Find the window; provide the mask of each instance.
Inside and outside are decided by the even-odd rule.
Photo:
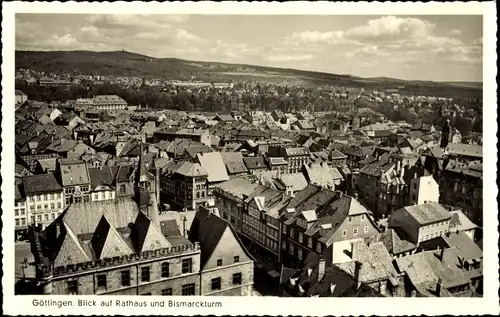
[[[300,231],[299,233],[299,242],[302,243],[303,241],[303,235]]]
[[[51,215],[52,219],[55,219],[56,215],[57,214],[53,213]]]
[[[78,293],[78,284],[77,280],[71,280],[67,282],[67,286],[68,294],[73,295],[77,295]]]
[[[222,266],[223,262],[223,260],[222,259],[218,259],[217,262],[217,266]]]
[[[141,267],[141,281],[144,282],[149,282],[150,280],[150,267],[148,266],[144,266],[146,267]]]
[[[221,288],[221,278],[219,277],[217,278],[215,278],[211,280],[211,290],[220,290]]]
[[[238,263],[239,261],[239,256],[234,256],[234,263]]]
[[[291,242],[289,251],[291,255],[294,255],[295,248],[294,243],[293,245]]]
[[[98,193],[94,194],[94,199],[97,200],[99,199],[99,195],[97,194]]]
[[[232,277],[232,281],[233,285],[241,285],[242,283],[242,273],[234,273]]]
[[[19,216],[19,214],[18,210],[15,210],[15,216]]]
[[[55,209],[55,204],[53,203],[51,203],[50,207],[52,210]]]
[[[367,233],[369,228],[370,227],[366,226],[364,228],[364,233]]]
[[[43,197],[44,202],[45,201],[48,200],[48,196],[46,193]]]
[[[20,222],[19,219],[15,219],[15,225],[18,226],[19,226]]]
[[[182,295],[185,296],[195,295],[195,284],[193,283],[190,284],[182,285]]]
[[[20,212],[21,216],[25,215],[25,209],[23,208],[19,210],[21,211]]]
[[[169,288],[161,290],[161,295],[164,296],[171,296],[173,294],[172,289],[173,288]]]
[[[50,200],[54,200],[54,194],[50,194]]]
[[[192,259],[183,259],[182,262],[182,274],[191,273],[192,273]]]
[[[294,227],[290,228],[290,237],[292,237],[293,239],[294,235],[294,228],[292,228]]]
[[[342,237],[347,237],[347,230],[343,230]]]
[[[25,225],[26,223],[26,222],[25,218],[21,218],[21,225]]]
[[[298,254],[298,259],[301,260],[302,260],[302,252],[303,252],[301,248],[297,248]]]
[[[41,210],[42,206],[41,205],[37,205],[37,210]]]
[[[97,286],[98,288],[102,288],[106,289],[107,287],[107,278],[106,274],[100,274],[98,275],[97,276]]]
[[[120,194],[125,194],[126,192],[126,190],[125,185],[120,185]]]
[[[59,201],[57,204],[57,208],[61,208],[61,204]]]
[[[166,278],[169,277],[169,264],[168,262],[164,262],[163,264],[162,262],[161,273],[162,278]]]
[[[361,220],[364,220],[365,219],[365,215],[363,213],[361,216]]]
[[[358,226],[355,226],[353,229],[353,235],[357,235],[358,233]]]
[[[352,217],[349,216],[348,218],[348,222],[352,222]]]
[[[48,204],[44,204],[44,207],[43,207],[46,211],[48,208]]]
[[[322,249],[321,245],[318,241],[316,244],[316,249],[317,253],[321,253],[321,249]]]
[[[35,208],[34,206],[30,206],[30,211],[33,212],[34,212]]]
[[[47,221],[49,220],[49,218],[48,214],[45,214],[44,216],[44,220]]]
[[[42,219],[41,215],[37,215],[37,221],[42,221]]]
[[[309,248],[312,248],[312,238],[308,238],[307,244]]]

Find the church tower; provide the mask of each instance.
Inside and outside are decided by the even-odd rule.
[[[140,146],[140,150],[139,161],[135,171],[134,180],[134,197],[139,206],[140,210],[144,212],[149,217],[150,194],[151,186],[150,175],[146,168],[144,157],[144,151],[143,144],[141,141]]]
[[[445,124],[442,129],[441,134],[441,139],[440,146],[442,149],[446,149],[448,146],[450,136],[451,128],[449,121],[449,119],[447,119]]]

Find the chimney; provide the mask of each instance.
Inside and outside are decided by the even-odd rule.
[[[60,225],[58,222],[56,225],[56,239],[59,238],[60,234]]]
[[[320,282],[323,277],[325,273],[325,264],[326,266],[325,259],[322,257],[320,257],[318,265],[318,282]]]
[[[442,279],[440,278],[439,277],[437,282],[436,289],[436,296],[439,297],[440,297],[441,293],[442,285]]]
[[[439,258],[441,262],[443,262],[444,256],[444,252],[445,248],[443,247],[440,251],[440,253]]]
[[[360,289],[361,285],[360,272],[362,267],[362,263],[356,261],[355,264],[354,278],[356,282],[356,289]]]
[[[309,278],[310,277],[312,273],[313,269],[309,267],[307,270],[307,274]]]

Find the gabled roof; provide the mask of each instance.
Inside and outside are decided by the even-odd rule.
[[[229,176],[228,176],[222,156],[220,152],[212,152],[210,153],[197,154],[197,159],[198,161],[208,173],[208,182],[219,182],[229,180]]]
[[[69,159],[65,160],[61,160],[60,162],[61,178],[63,187],[70,186],[86,184],[90,183],[90,180],[86,163],[79,160],[74,160]]]
[[[139,211],[139,212],[135,221],[131,228],[130,239],[136,253],[144,252],[145,251],[171,247],[171,245],[162,234],[160,229],[156,227],[148,217],[144,213]]]
[[[39,174],[24,176],[22,177],[25,192],[28,196],[30,195],[48,193],[61,192],[62,188],[52,173],[47,174]]]
[[[239,152],[223,152],[221,153],[223,161],[225,164],[229,173],[232,174],[245,173],[249,172],[243,160],[243,155]]]
[[[167,219],[169,220],[160,221],[160,227],[162,234],[166,237],[174,237],[181,236],[181,233],[178,227],[177,221],[174,219]]]
[[[64,221],[59,224],[60,228],[60,235],[52,246],[56,248],[53,249],[54,252],[51,259],[54,267],[63,266],[75,263],[78,263],[90,261],[92,259],[91,255],[87,252],[81,242],[76,235],[68,225]]]
[[[125,242],[115,228],[111,226],[111,225],[104,215],[103,215],[93,234],[90,244],[94,252],[95,258],[99,259],[108,258],[112,258],[118,256],[127,255],[133,253],[133,252],[130,248]]]
[[[252,182],[244,177],[236,177],[229,180],[219,184],[215,186],[223,191],[242,199],[246,196],[250,196],[254,192],[258,185],[258,182]]]
[[[188,177],[204,177],[208,176],[208,174],[206,170],[198,163],[184,162],[180,167],[176,169],[175,173]]]
[[[197,212],[190,229],[190,239],[193,243],[199,241],[201,250],[201,259],[200,268],[203,269],[222,239],[224,234],[229,230],[234,238],[245,253],[249,259],[253,259],[239,239],[236,233],[229,222],[215,215],[206,209],[200,208]]]
[[[256,169],[265,169],[268,167],[267,166],[263,157],[243,157],[243,162],[244,160],[245,165],[249,170]]]

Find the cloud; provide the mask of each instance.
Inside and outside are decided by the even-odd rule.
[[[350,29],[345,32],[346,37],[359,40],[377,40],[381,41],[390,40],[398,40],[402,38],[421,38],[431,33],[435,26],[436,25],[428,21],[416,18],[407,17],[403,18],[392,16],[386,16],[376,19],[369,20],[366,24]]]
[[[453,29],[448,32],[448,33],[453,36],[457,36],[462,34],[462,31],[457,29]]]
[[[268,62],[269,61],[276,62],[293,62],[309,60],[314,58],[315,57],[311,54],[301,55],[288,55],[282,54],[284,55],[272,55],[267,57]]]

